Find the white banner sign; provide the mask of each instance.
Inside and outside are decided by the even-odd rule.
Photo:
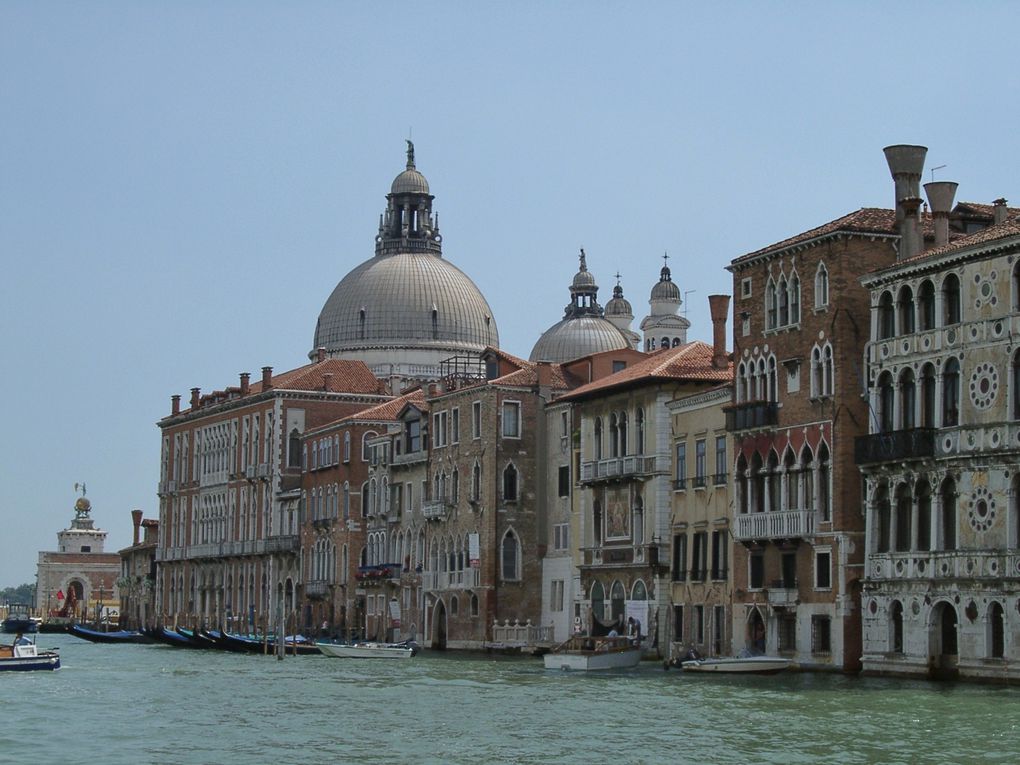
[[[480,567],[480,549],[479,536],[477,532],[469,534],[469,553],[470,565],[475,568]]]

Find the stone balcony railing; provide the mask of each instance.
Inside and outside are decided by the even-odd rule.
[[[443,498],[439,499],[426,500],[422,506],[422,515],[427,520],[445,520],[452,506],[448,499]]]
[[[297,552],[300,548],[300,537],[297,535],[282,535],[268,537],[265,541],[265,553],[276,553]]]
[[[799,596],[798,586],[796,581],[791,582],[780,580],[776,580],[766,590],[768,603],[772,606],[785,607],[795,606],[798,602]]]
[[[422,585],[425,590],[467,589],[479,587],[480,581],[480,570],[476,568],[466,568],[461,571],[443,572],[422,572]]]
[[[935,454],[935,430],[930,428],[913,428],[909,429],[860,436],[855,439],[855,463],[859,465],[889,461],[898,461],[927,458]]]
[[[426,462],[428,455],[428,451],[424,449],[412,452],[392,456],[391,466],[405,466],[422,463]]]
[[[522,624],[516,619],[511,623],[509,619],[500,624],[498,620],[494,621],[492,628],[492,642],[507,647],[524,647],[542,643],[550,643],[553,639],[553,625],[534,625],[528,620]]]
[[[947,580],[960,578],[975,579],[999,579],[1005,577],[1020,578],[1020,551],[957,550],[953,551],[921,551],[874,553],[870,554],[866,566],[866,577],[870,580]]]
[[[656,468],[656,459],[654,455],[630,455],[632,456],[619,457],[582,462],[580,479],[582,483],[588,483],[646,476],[654,473]]]
[[[325,580],[310,580],[305,583],[304,588],[305,595],[310,598],[321,598],[327,596],[329,589],[329,583]]]
[[[807,510],[790,510],[784,511],[738,514],[735,519],[733,537],[738,541],[788,539],[809,537],[814,534],[814,512]]]

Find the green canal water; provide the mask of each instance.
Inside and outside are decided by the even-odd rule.
[[[0,763],[223,764],[326,763],[782,763],[1020,763],[1020,689],[793,674],[769,678],[722,678],[691,676],[650,663],[635,672],[585,675],[545,670],[538,659],[424,653],[407,663],[289,656],[286,660],[164,647],[95,645],[62,635],[40,635],[40,647],[60,645],[64,668],[55,673],[3,673],[0,678],[4,720],[0,726]]]

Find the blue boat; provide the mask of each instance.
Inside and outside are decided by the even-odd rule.
[[[130,631],[126,630],[107,632],[96,631],[79,624],[73,624],[68,629],[69,634],[91,642],[100,643],[150,643],[154,642],[151,638],[138,631]]]
[[[60,660],[58,651],[54,649],[39,651],[35,643],[26,638],[20,636],[12,646],[0,646],[0,671],[11,671],[56,670],[60,668]]]
[[[8,615],[0,625],[0,630],[5,633],[10,634],[25,634],[36,633],[38,630],[38,622],[30,617],[30,610],[28,606],[17,604],[11,604],[8,610]]]

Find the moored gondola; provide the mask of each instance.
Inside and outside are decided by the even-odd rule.
[[[73,624],[66,630],[70,634],[90,642],[99,643],[126,644],[131,643],[152,643],[153,639],[138,631],[125,630],[109,632],[103,632],[90,629],[79,624]]]

